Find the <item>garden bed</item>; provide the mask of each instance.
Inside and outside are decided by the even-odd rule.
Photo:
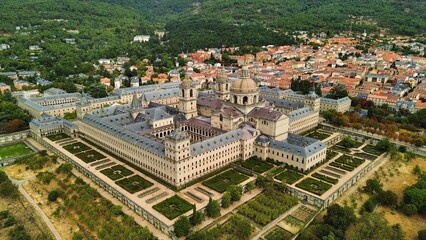
[[[329,148],[331,150],[340,152],[345,153],[350,153],[350,150],[339,146],[334,145],[336,146],[331,146],[333,147]]]
[[[241,165],[243,167],[249,169],[258,173],[262,173],[271,169],[274,165],[263,160],[259,158],[255,157],[252,157],[242,162]]]
[[[229,170],[227,171],[222,173],[211,178],[204,182],[202,184],[220,193],[222,193],[226,191],[229,186],[233,185],[237,185],[244,181],[248,179],[249,178],[245,175],[241,173],[237,172],[233,170]]]
[[[190,203],[176,195],[173,196],[153,206],[154,209],[162,214],[171,220],[187,212],[193,208],[193,207]]]
[[[254,222],[263,226],[269,223],[278,217],[292,207],[297,204],[298,200],[294,197],[290,195],[280,192],[276,190],[270,190],[259,195],[245,204],[239,207],[238,212],[242,215],[250,219]]]
[[[365,162],[365,160],[364,159],[356,158],[351,156],[345,155],[343,155],[341,156],[335,160],[335,162],[343,164],[348,165],[355,168],[359,166]]]
[[[314,139],[323,140],[331,136],[331,135],[323,133],[322,133],[315,131],[316,132],[312,132],[305,136],[307,137],[314,138]]]
[[[70,144],[63,147],[64,149],[73,154],[74,154],[89,150],[91,148],[86,145],[80,142],[75,143],[71,144]]]
[[[327,150],[326,155],[326,160],[329,160],[333,158],[338,155],[338,153],[334,151],[330,150]]]
[[[332,184],[337,184],[338,182],[338,180],[334,178],[329,177],[325,175],[317,173],[312,174],[312,177],[314,177],[320,180],[322,180]]]
[[[104,159],[105,157],[104,155],[94,150],[89,150],[91,151],[87,151],[80,153],[74,155],[79,158],[86,163],[90,163],[95,161],[97,160]]]
[[[119,165],[106,169],[102,170],[101,173],[105,175],[112,180],[114,180],[114,181],[122,178],[133,174],[133,171],[131,171],[124,167],[120,165]]]
[[[264,239],[269,240],[287,240],[292,239],[293,235],[293,234],[279,227],[274,227],[272,230],[267,233],[264,237]]]
[[[60,133],[58,134],[47,136],[48,139],[54,142],[57,141],[65,139],[70,138],[70,136],[64,133]]]
[[[296,187],[300,188],[320,196],[332,187],[332,185],[325,183],[321,181],[316,180],[312,178],[306,178],[296,185]]]
[[[376,155],[373,155],[365,153],[355,153],[354,155],[358,157],[364,158],[369,160],[373,160],[372,161],[378,158]]]
[[[377,149],[376,148],[376,147],[372,145],[369,144],[362,148],[362,149],[364,152],[369,153],[374,155],[379,156],[385,152]]]
[[[330,163],[330,166],[336,167],[350,172],[354,170],[354,167],[339,163],[335,162],[331,162],[333,163]]]
[[[138,175],[137,175],[117,181],[116,184],[118,185],[127,191],[132,194],[148,188],[152,186],[154,184],[149,181],[145,179]]]
[[[288,184],[292,184],[301,179],[304,175],[298,173],[290,170],[287,170],[283,172],[274,177],[276,179],[281,181],[285,181]]]

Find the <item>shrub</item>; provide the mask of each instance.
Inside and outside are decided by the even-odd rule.
[[[225,192],[222,198],[222,207],[225,208],[229,207],[231,203],[231,197],[229,193],[227,192]]]
[[[417,214],[417,207],[413,204],[404,204],[402,208],[402,211],[405,215],[410,216]]]
[[[16,222],[15,218],[13,216],[9,216],[6,220],[3,225],[5,228],[8,227],[9,227],[15,224]]]
[[[238,201],[240,200],[242,196],[242,192],[243,190],[241,186],[240,186],[233,185],[229,186],[227,191],[228,191],[231,197],[231,201]]]
[[[377,205],[377,202],[376,197],[373,196],[371,197],[363,204],[362,209],[366,211],[371,213],[371,211],[372,213]]]
[[[377,198],[378,202],[386,206],[393,207],[395,207],[398,203],[398,196],[393,192],[389,190],[388,191],[384,191],[380,192],[379,193]]]
[[[176,236],[178,237],[182,237],[188,235],[190,231],[191,227],[190,221],[189,221],[188,217],[184,216],[182,216],[175,222],[174,227],[174,231]]]
[[[425,229],[418,231],[418,239],[421,240],[426,240],[426,229]]]
[[[52,202],[55,202],[59,196],[59,192],[56,190],[52,190],[48,195],[48,200]]]

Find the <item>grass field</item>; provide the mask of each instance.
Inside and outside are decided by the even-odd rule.
[[[59,134],[47,136],[48,139],[52,141],[58,141],[64,139],[70,138],[70,136],[68,136],[68,135],[64,133],[61,133]]]
[[[229,170],[227,171],[222,173],[211,178],[204,182],[202,184],[218,192],[222,193],[226,191],[229,186],[233,185],[237,185],[242,182],[248,179],[246,175],[239,173],[233,170]]]
[[[33,152],[34,151],[25,144],[21,142],[21,143],[14,144],[12,145],[8,145],[0,147],[0,160],[14,157],[22,156]]]
[[[296,187],[300,188],[320,196],[333,186],[332,185],[316,180],[312,178],[306,178],[296,185]]]
[[[165,216],[169,219],[173,219],[187,212],[193,208],[193,207],[190,203],[176,195],[173,196],[153,206],[154,209],[159,212]]]
[[[118,185],[130,193],[135,193],[150,187],[154,184],[138,175],[137,175],[117,181],[116,184]]]
[[[303,177],[303,175],[296,172],[289,170],[287,170],[283,172],[274,177],[276,179],[281,181],[285,181],[288,184],[292,184],[294,183]]]
[[[263,160],[259,158],[253,157],[242,162],[241,166],[242,166],[245,168],[249,169],[258,173],[262,173],[269,170],[269,169],[273,168],[274,165]]]

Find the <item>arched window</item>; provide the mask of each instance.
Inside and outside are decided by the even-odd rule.
[[[193,89],[190,89],[190,97],[193,97]]]
[[[234,102],[236,105],[237,101],[237,96],[234,96]]]
[[[257,101],[257,96],[254,96],[253,101],[255,104]]]
[[[182,97],[185,97],[185,92],[183,88],[182,91]]]
[[[248,98],[249,97],[245,96],[243,98],[243,104],[247,104],[248,102]]]
[[[224,90],[228,91],[229,89],[229,84],[227,82],[226,87],[226,89]]]
[[[220,116],[220,121],[223,121],[223,115],[221,113],[220,115],[219,118]]]

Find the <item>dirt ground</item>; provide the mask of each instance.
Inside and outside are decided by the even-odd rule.
[[[413,170],[416,165],[419,165],[422,170],[426,171],[426,158],[417,158],[408,162],[401,160],[396,162],[394,161],[389,161],[380,168],[374,174],[374,176],[380,179],[384,190],[391,190],[397,194],[400,202],[402,200],[403,192],[405,188],[414,184],[418,181],[418,177],[413,174]],[[391,225],[400,224],[402,229],[405,234],[405,239],[416,239],[418,230],[426,229],[426,217],[422,217],[418,215],[410,217],[404,215],[404,214],[386,207],[378,207],[375,212],[383,213],[385,218],[389,223]],[[359,217],[359,211],[363,203],[370,197],[366,194],[356,191],[349,196],[338,201],[339,204],[347,205],[355,208],[355,212]]]
[[[33,238],[31,239],[36,239],[44,233],[49,235],[50,233],[49,229],[45,225],[34,209],[31,206],[22,196],[19,200],[10,200],[6,198],[0,198],[0,211],[5,210],[9,210],[10,214],[15,217],[18,223],[24,225],[25,229],[26,229],[28,234]],[[0,230],[0,239],[8,239],[7,235],[14,227],[10,227],[5,229]]]

